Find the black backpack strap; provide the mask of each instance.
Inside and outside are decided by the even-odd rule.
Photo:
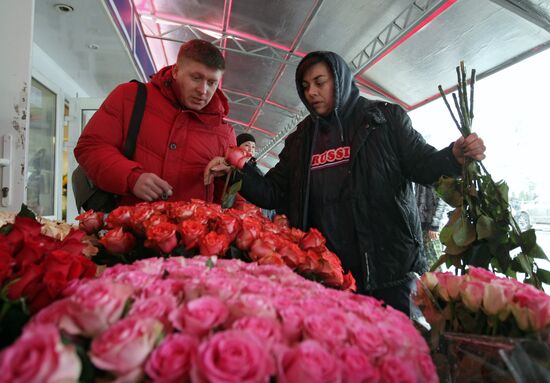
[[[132,80],[131,82],[136,82],[138,86],[136,98],[129,125],[129,128],[124,147],[124,151],[123,153],[127,158],[132,159],[134,154],[138,135],[145,108],[146,101],[147,97],[147,89],[145,84],[136,80]]]

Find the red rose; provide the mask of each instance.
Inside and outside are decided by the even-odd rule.
[[[296,268],[299,264],[303,262],[305,256],[303,251],[296,243],[288,242],[285,246],[280,249],[279,252],[288,267],[292,268]]]
[[[275,252],[273,252],[268,255],[258,259],[255,261],[260,265],[274,265],[281,266],[285,265],[285,262],[281,256],[281,255]]]
[[[262,228],[261,223],[257,218],[253,217],[246,217],[241,221],[242,228],[238,235],[237,234],[236,243],[237,247],[242,250],[248,250],[254,241],[254,240],[258,238]]]
[[[211,231],[202,238],[199,245],[200,247],[200,254],[206,256],[212,256],[216,255],[223,256],[227,250],[230,244],[228,236],[225,234],[219,234],[213,231]]]
[[[146,233],[147,239],[155,244],[163,253],[168,254],[177,246],[178,241],[176,235],[176,225],[168,222],[162,222],[152,226],[149,226]]]
[[[101,212],[95,212],[92,210],[88,210],[77,216],[75,219],[79,221],[79,228],[88,234],[92,234],[97,232],[103,228],[104,223],[103,219],[105,214]]]
[[[159,214],[155,213],[148,219],[143,224],[146,231],[146,233],[149,227],[157,225],[161,223],[165,223],[170,222],[170,220],[168,216],[164,214]]]
[[[10,300],[16,300],[22,297],[26,297],[31,299],[40,291],[43,286],[41,282],[44,269],[40,266],[32,264],[29,264],[16,275],[17,280],[13,283],[9,285],[7,295]]]
[[[7,251],[1,248],[0,249],[0,286],[2,286],[4,281],[11,277],[12,273],[12,269],[15,264],[15,261]]]
[[[121,206],[116,208],[108,214],[107,218],[105,219],[105,223],[107,228],[115,228],[124,226],[128,227],[132,213],[131,212],[132,207],[126,206]]]
[[[289,222],[287,217],[283,214],[277,214],[273,219],[273,223],[278,226],[282,228],[286,228],[289,227]]]
[[[184,221],[192,217],[196,206],[192,204],[185,202],[176,202],[169,205],[168,212],[168,216],[178,222]]]
[[[184,221],[179,225],[179,230],[182,235],[182,239],[186,249],[189,250],[198,246],[202,238],[206,235],[207,231],[206,225],[197,221],[193,219],[188,220]]]
[[[40,242],[34,239],[29,239],[23,242],[23,245],[20,250],[15,256],[15,258],[18,268],[24,268],[28,265],[38,263],[42,258],[44,254],[44,249]]]
[[[83,242],[85,235],[84,231],[78,230],[72,230],[65,238],[61,243],[57,242],[56,243],[55,249],[63,250],[71,254],[83,254],[85,249],[88,245]]]
[[[129,222],[131,227],[136,233],[141,234],[145,234],[145,228],[144,224],[146,220],[150,218],[154,213],[153,208],[147,203],[140,203],[135,205],[132,211],[132,214]]]
[[[277,248],[274,241],[268,236],[263,236],[255,240],[250,248],[249,255],[252,260],[255,261],[259,260],[261,258],[269,256],[274,252],[276,252]]]
[[[124,232],[122,227],[118,227],[107,232],[104,237],[100,238],[100,242],[105,248],[108,252],[116,254],[123,254],[129,252],[133,248],[135,244],[135,240],[134,236],[130,233]]]
[[[239,147],[233,147],[227,149],[225,158],[231,165],[239,169],[242,169],[248,160],[251,156],[251,154],[243,148]]]
[[[311,228],[309,231],[300,242],[300,247],[304,250],[310,250],[322,252],[325,246],[326,240],[320,232],[316,228]]]
[[[350,291],[354,292],[357,291],[356,281],[350,271],[348,273],[344,275],[344,278],[342,286],[342,290],[346,291]]]
[[[309,250],[303,253],[304,256],[302,261],[297,267],[297,269],[303,272],[310,273],[315,273],[319,269],[320,265],[319,265],[321,258],[319,254],[311,250]]]
[[[229,238],[230,242],[234,241],[237,235],[240,230],[241,226],[239,219],[228,214],[222,214],[218,216],[215,222],[216,231],[221,234],[221,233],[225,233]]]
[[[42,225],[35,220],[31,218],[27,217],[16,216],[14,224],[11,231],[2,239],[7,245],[11,249],[12,253],[17,253],[23,245],[24,242],[30,239],[36,238],[41,235],[41,229]]]

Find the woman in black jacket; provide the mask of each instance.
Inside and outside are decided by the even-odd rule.
[[[430,184],[436,181],[443,175],[459,175],[466,155],[479,161],[484,158],[485,147],[482,140],[474,134],[465,139],[461,137],[446,148],[439,151],[425,142],[422,136],[412,128],[411,121],[403,109],[396,105],[368,100],[360,96],[349,67],[339,55],[331,52],[311,52],[300,62],[296,74],[297,91],[310,113],[286,140],[278,164],[263,177],[257,174],[249,162],[244,165],[241,195],[259,207],[274,209],[287,215],[292,226],[305,230],[311,227],[318,228],[327,239],[327,247],[339,256],[346,271],[350,269],[356,280],[359,292],[369,294],[406,313],[410,313],[410,291],[414,285],[413,274],[426,271],[426,262],[422,249],[422,233],[411,182]],[[206,173],[225,171],[220,159],[212,162]]]

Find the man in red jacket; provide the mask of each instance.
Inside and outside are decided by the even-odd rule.
[[[118,205],[131,205],[141,201],[151,201],[167,197],[171,200],[186,200],[193,198],[220,202],[223,180],[213,187],[205,186],[203,180],[203,170],[212,158],[224,155],[228,147],[237,145],[233,128],[223,121],[229,110],[227,99],[218,87],[225,68],[225,61],[217,47],[203,40],[191,40],[182,45],[178,53],[176,64],[161,69],[147,85],[147,100],[133,159],[126,158],[122,153],[137,92],[137,83],[123,83],[112,91],[86,126],[80,137],[74,152],[76,159],[91,180],[101,189],[122,196]]]

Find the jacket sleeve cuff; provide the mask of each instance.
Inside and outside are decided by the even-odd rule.
[[[139,177],[144,173],[143,169],[139,168],[134,168],[130,173],[127,178],[128,190],[128,194],[132,194],[132,191]]]

